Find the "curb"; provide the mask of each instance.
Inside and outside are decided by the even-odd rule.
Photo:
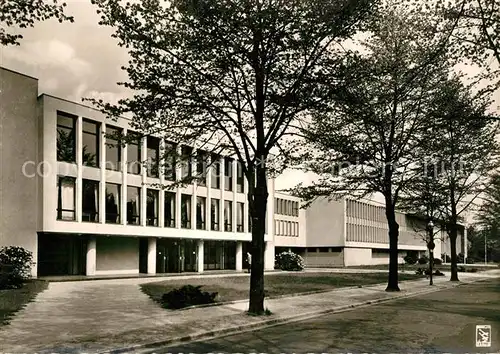
[[[165,340],[135,345],[127,347],[102,351],[98,354],[116,354],[129,352],[140,349],[145,349],[197,341],[211,338],[218,337],[251,331],[268,327],[305,320],[328,314],[341,313],[357,308],[367,307],[377,304],[423,295],[477,282],[486,280],[488,279],[475,279],[470,280],[465,283],[460,282],[456,283],[448,284],[442,287],[437,287],[400,295],[393,296],[386,298],[365,301],[348,305],[338,306],[317,311],[313,311],[297,315],[260,321],[255,323],[247,324],[211,331],[207,331],[195,334],[176,337]]]
[[[265,297],[265,300],[272,300],[286,298],[291,298],[299,296],[304,296],[325,293],[336,292],[345,290],[349,290],[359,288],[369,289],[374,287],[386,285],[388,283],[375,283],[377,284],[361,285],[357,285],[345,287],[340,287],[331,289],[327,289],[296,293],[280,295]],[[241,300],[235,300],[215,303],[196,305],[174,310],[171,311],[179,312],[194,309],[212,307],[229,305],[241,303],[249,301],[248,299],[243,299]],[[408,282],[412,282],[424,280],[423,276],[422,278],[412,279],[400,281],[399,280],[398,284],[403,284]]]

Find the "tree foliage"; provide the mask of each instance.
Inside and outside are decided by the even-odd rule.
[[[434,191],[442,200],[437,205],[438,218],[445,222],[451,245],[452,280],[458,280],[457,265],[456,242],[459,228],[458,223],[475,200],[484,190],[488,183],[488,176],[498,165],[498,151],[499,146],[495,139],[498,132],[498,124],[491,120],[487,111],[490,101],[488,96],[478,96],[473,94],[470,89],[464,86],[459,77],[455,76],[440,84],[430,104],[429,115],[430,123],[423,136],[426,143],[423,148],[425,162],[424,167],[433,171],[432,176]],[[412,191],[420,187],[416,184]]]
[[[156,134],[166,139],[195,147],[194,154],[196,149],[235,157],[241,165],[249,187],[247,192],[252,223],[252,266],[250,300],[250,312],[263,313],[264,289],[263,285],[264,227],[268,194],[267,183],[270,166],[266,162],[271,153],[281,153],[283,136],[291,131],[291,123],[325,108],[335,88],[342,49],[338,42],[353,35],[368,15],[376,9],[376,1],[276,0],[267,1],[247,0],[187,0],[169,1],[149,0],[124,4],[117,0],[93,0],[102,15],[101,24],[114,27],[119,45],[127,48],[131,58],[125,69],[129,79],[121,84],[134,93],[132,98],[120,100],[117,106],[94,100],[110,117],[132,113],[132,127],[143,134]]]
[[[454,30],[452,37],[456,45],[458,45],[460,54],[471,60],[476,64],[482,67],[487,67],[490,65],[492,56],[500,66],[500,0],[455,0],[443,4],[444,15],[448,18],[457,19],[458,23]]]
[[[64,9],[67,3],[58,4],[57,0],[53,0],[52,4],[45,0],[2,0],[0,3],[0,43],[3,45],[19,45],[23,36],[9,30],[9,27],[16,27],[23,28],[34,27],[35,22],[47,20],[51,18],[55,18],[60,22],[67,21],[74,22],[73,17],[65,14]]]
[[[495,261],[500,261],[500,174],[495,173],[491,178],[484,192],[481,196],[482,202],[477,213],[477,222],[476,227],[471,229],[468,235],[471,242],[471,250],[470,254],[478,260],[484,259],[484,243],[487,242],[488,259]]]
[[[418,148],[421,143],[421,132],[427,124],[426,108],[438,83],[446,76],[448,64],[443,53],[443,45],[446,41],[442,36],[436,25],[417,13],[408,10],[403,6],[393,6],[389,4],[377,15],[369,29],[371,34],[367,40],[361,41],[361,48],[350,56],[345,69],[350,75],[343,86],[338,89],[327,114],[315,114],[311,124],[303,132],[311,150],[299,159],[307,169],[319,175],[320,179],[311,186],[299,186],[294,192],[310,201],[319,196],[337,197],[346,194],[360,195],[378,192],[385,197],[386,215],[389,226],[390,254],[390,266],[388,290],[398,290],[397,263],[399,226],[395,217],[395,209],[401,193],[414,175],[413,166]]]

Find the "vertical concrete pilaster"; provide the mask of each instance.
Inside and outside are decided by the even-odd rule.
[[[243,243],[240,241],[239,240],[236,244],[236,271],[242,271],[243,269]]]
[[[90,236],[88,242],[87,246],[86,261],[86,274],[87,276],[91,276],[95,275],[96,271],[96,237],[94,236]]]
[[[197,247],[197,269],[198,273],[202,273],[204,270],[204,241],[202,240],[198,240]]]
[[[156,256],[157,250],[156,252],[157,239],[153,237],[149,237],[151,238],[148,238],[148,243],[147,264],[147,273],[150,274],[155,274],[156,272]]]

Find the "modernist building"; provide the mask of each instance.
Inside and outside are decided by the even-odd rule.
[[[191,161],[185,165],[171,164],[165,168],[146,167],[141,161],[157,161],[161,150],[167,143],[159,137],[149,136],[123,146],[106,137],[118,131],[128,136],[135,134],[126,118],[111,121],[98,111],[88,107],[44,94],[38,96],[37,80],[5,69],[1,69],[2,137],[1,209],[2,213],[1,245],[20,245],[33,252],[37,261],[33,275],[77,274],[92,275],[146,273],[162,273],[224,269],[241,270],[248,244],[251,239],[246,193],[247,186],[241,170],[235,160],[221,156],[210,156],[216,160],[207,170],[207,164]],[[196,173],[207,177],[188,186],[164,190],[154,185],[171,185],[177,178]],[[266,233],[265,268],[271,270],[274,266],[273,234]],[[273,196],[273,180],[267,184]],[[177,146],[181,153],[191,147]],[[268,221],[272,223],[272,209],[269,209]]]
[[[174,145],[158,136],[141,137],[124,145],[109,136],[118,132],[131,137],[136,136],[127,119],[108,120],[101,112],[83,105],[43,94],[38,96],[38,80],[0,67],[0,161],[2,168],[0,175],[0,246],[21,246],[33,252],[36,263],[32,271],[33,275],[91,275],[190,272],[221,269],[241,270],[251,239],[246,192],[248,187],[238,164],[231,158],[213,155],[209,157],[214,163],[210,166],[195,160],[181,166],[170,161],[155,168],[154,164],[144,165],[140,161],[157,161],[163,149]],[[291,249],[304,256],[308,266],[345,266],[388,262],[387,228],[382,207],[357,201],[345,200],[334,202],[319,200],[306,210],[302,209],[298,198],[274,191],[274,180],[270,179],[265,241],[265,269],[273,269],[275,252]],[[407,216],[399,213],[398,220],[401,226],[400,246],[402,258],[409,251],[424,252],[426,248],[422,238],[406,224]],[[163,189],[181,177],[195,174],[206,177],[187,186]],[[191,147],[175,145],[179,153],[189,155]]]
[[[329,201],[325,198],[316,200],[306,209],[301,209],[297,214],[294,203],[300,203],[299,199],[275,191],[275,238],[276,254],[285,250],[290,250],[302,255],[308,267],[326,267],[385,264],[389,262],[388,226],[385,215],[385,207],[372,200],[341,199],[336,201]],[[419,257],[427,253],[426,239],[427,239],[426,223],[420,219],[400,212],[396,212],[396,219],[399,225],[399,236],[398,243],[399,255],[398,259],[400,263],[404,262],[403,258],[409,253]],[[450,255],[450,241],[445,231],[435,226],[435,241],[434,258],[441,258],[442,253]],[[457,243],[457,253],[468,254],[464,242],[466,235],[466,230],[461,226]],[[297,222],[299,226],[297,234],[294,230],[293,226]],[[287,205],[293,205],[291,210]]]

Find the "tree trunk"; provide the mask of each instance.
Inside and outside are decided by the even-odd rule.
[[[452,222],[449,227],[450,227],[450,231],[449,235],[450,237],[451,251],[451,276],[450,281],[459,281],[458,277],[457,258],[457,254],[456,243],[458,231],[456,222]]]
[[[385,291],[400,291],[398,284],[398,246],[399,226],[396,221],[395,212],[395,207],[392,202],[392,200],[386,197],[386,217],[388,222],[389,232],[389,247],[390,245],[389,254],[390,255],[388,285]]]
[[[250,299],[248,312],[252,314],[256,314],[260,315],[264,313],[264,258],[265,244],[264,240],[266,216],[268,193],[265,167],[257,166],[257,181],[253,195],[252,205],[250,209],[252,221],[252,244],[251,251],[252,257],[250,281]]]

